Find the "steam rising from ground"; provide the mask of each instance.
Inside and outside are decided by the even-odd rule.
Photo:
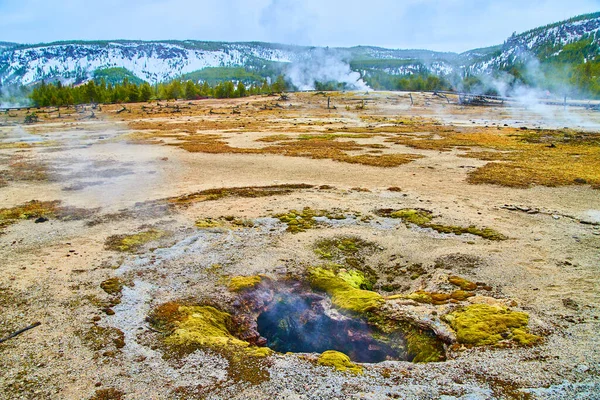
[[[539,60],[534,56],[528,53],[519,54],[519,59],[523,64],[522,77],[532,85],[525,84],[518,80],[512,75],[503,71],[479,75],[482,84],[470,88],[469,92],[473,94],[485,94],[491,90],[499,96],[509,98],[515,101],[517,105],[533,112],[541,117],[545,124],[556,127],[562,127],[566,125],[575,125],[588,128],[598,128],[597,124],[583,118],[568,107],[558,113],[556,106],[551,106],[547,103],[562,103],[566,99],[585,99],[586,95],[567,81],[567,69],[552,65],[552,69],[543,67]],[[465,91],[465,88],[458,85],[458,91]],[[511,112],[517,112],[517,108],[510,107]]]
[[[4,87],[0,87],[0,108],[8,108],[25,107],[31,104],[29,100],[23,92],[16,88]]]
[[[330,82],[342,83],[346,89],[353,90],[371,90],[367,84],[362,80],[361,75],[357,72],[352,71],[344,53],[338,50],[325,48],[316,48],[300,60],[293,63],[288,69],[286,73],[287,78],[300,90],[311,90],[315,89],[315,82],[319,82],[323,83]]]

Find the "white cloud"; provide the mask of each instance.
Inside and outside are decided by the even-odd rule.
[[[260,25],[266,32],[268,40],[279,42],[308,45],[312,44],[313,39],[313,35],[317,29],[319,16],[308,8],[305,3],[294,0],[272,0],[269,4],[262,9],[259,21]]]

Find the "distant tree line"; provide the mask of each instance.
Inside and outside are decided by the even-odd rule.
[[[410,74],[396,75],[375,68],[363,70],[362,78],[373,90],[393,90],[418,91],[451,90],[481,94],[510,95],[515,89],[523,86],[547,90],[558,96],[566,95],[572,98],[600,98],[600,47],[598,43],[600,34],[587,36],[576,42],[564,46],[548,45],[540,50],[539,54],[530,60],[507,66],[491,74],[474,75],[470,74],[463,76],[456,74],[441,77],[422,69]],[[257,75],[251,75],[245,70],[215,68],[204,72],[204,79],[188,77],[154,85],[127,77],[124,69],[106,69],[93,80],[83,84],[66,86],[60,83],[42,83],[32,88],[23,87],[0,87],[0,102],[16,105],[25,103],[18,100],[28,97],[35,106],[61,106],[92,103],[112,103],[145,102],[151,100],[218,98],[234,98],[296,89],[280,75],[271,83]],[[315,82],[315,89],[323,91],[349,90],[347,83],[331,82]],[[235,76],[241,79],[221,80],[223,76]],[[399,67],[406,63],[402,60],[390,66]],[[388,60],[380,61],[376,66],[387,66]],[[502,81],[502,93],[498,93],[498,83]],[[246,82],[241,78],[253,79]]]
[[[92,80],[82,85],[64,85],[58,82],[48,84],[44,82],[34,87],[29,96],[35,106],[63,106],[93,103],[120,103],[143,102],[154,100],[186,99],[190,100],[205,98],[236,98],[262,94],[283,92],[288,88],[283,76],[279,76],[271,85],[266,79],[260,84],[247,86],[242,82],[225,81],[214,84],[194,82],[190,80],[184,81],[176,79],[169,82],[152,85],[146,82],[138,84],[130,82],[126,77],[120,84],[111,84],[102,79],[98,82]]]
[[[363,78],[366,83],[375,90],[389,90],[412,91],[423,91],[446,90],[451,90],[453,86],[447,78],[439,76],[426,72],[416,74],[394,75],[383,72],[376,71],[372,71]]]

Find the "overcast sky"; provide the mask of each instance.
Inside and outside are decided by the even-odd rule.
[[[35,43],[65,40],[124,39],[153,40],[164,39],[226,41],[262,41],[320,46],[337,46],[372,45],[391,48],[421,48],[442,51],[462,52],[474,48],[500,44],[513,32],[519,32],[586,13],[600,11],[600,0],[168,0],[0,0],[0,41]]]

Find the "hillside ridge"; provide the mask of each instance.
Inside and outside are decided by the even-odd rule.
[[[298,77],[299,87],[310,86],[312,79],[336,81],[338,77],[327,72],[324,68],[344,70],[344,75],[359,73],[359,78],[379,82],[395,76],[431,75],[450,80],[473,74],[488,74],[508,69],[533,57],[543,61],[558,58],[566,46],[583,41],[592,43],[586,49],[584,62],[597,56],[600,42],[600,12],[578,16],[510,36],[503,44],[475,49],[460,53],[434,51],[423,49],[389,49],[375,46],[333,47],[314,47],[252,41],[248,42],[216,42],[196,40],[171,40],[151,41],[129,40],[62,41],[29,45],[0,42],[0,85],[30,85],[43,81],[59,81],[64,84],[78,84],[95,78],[97,71],[115,68],[125,69],[134,78],[153,83],[163,82],[182,77],[203,76],[197,72],[212,68],[244,68],[250,75],[269,80],[281,74],[289,76],[300,73],[306,75]],[[311,69],[320,69],[313,78]],[[236,75],[227,77],[223,78],[235,79]]]

